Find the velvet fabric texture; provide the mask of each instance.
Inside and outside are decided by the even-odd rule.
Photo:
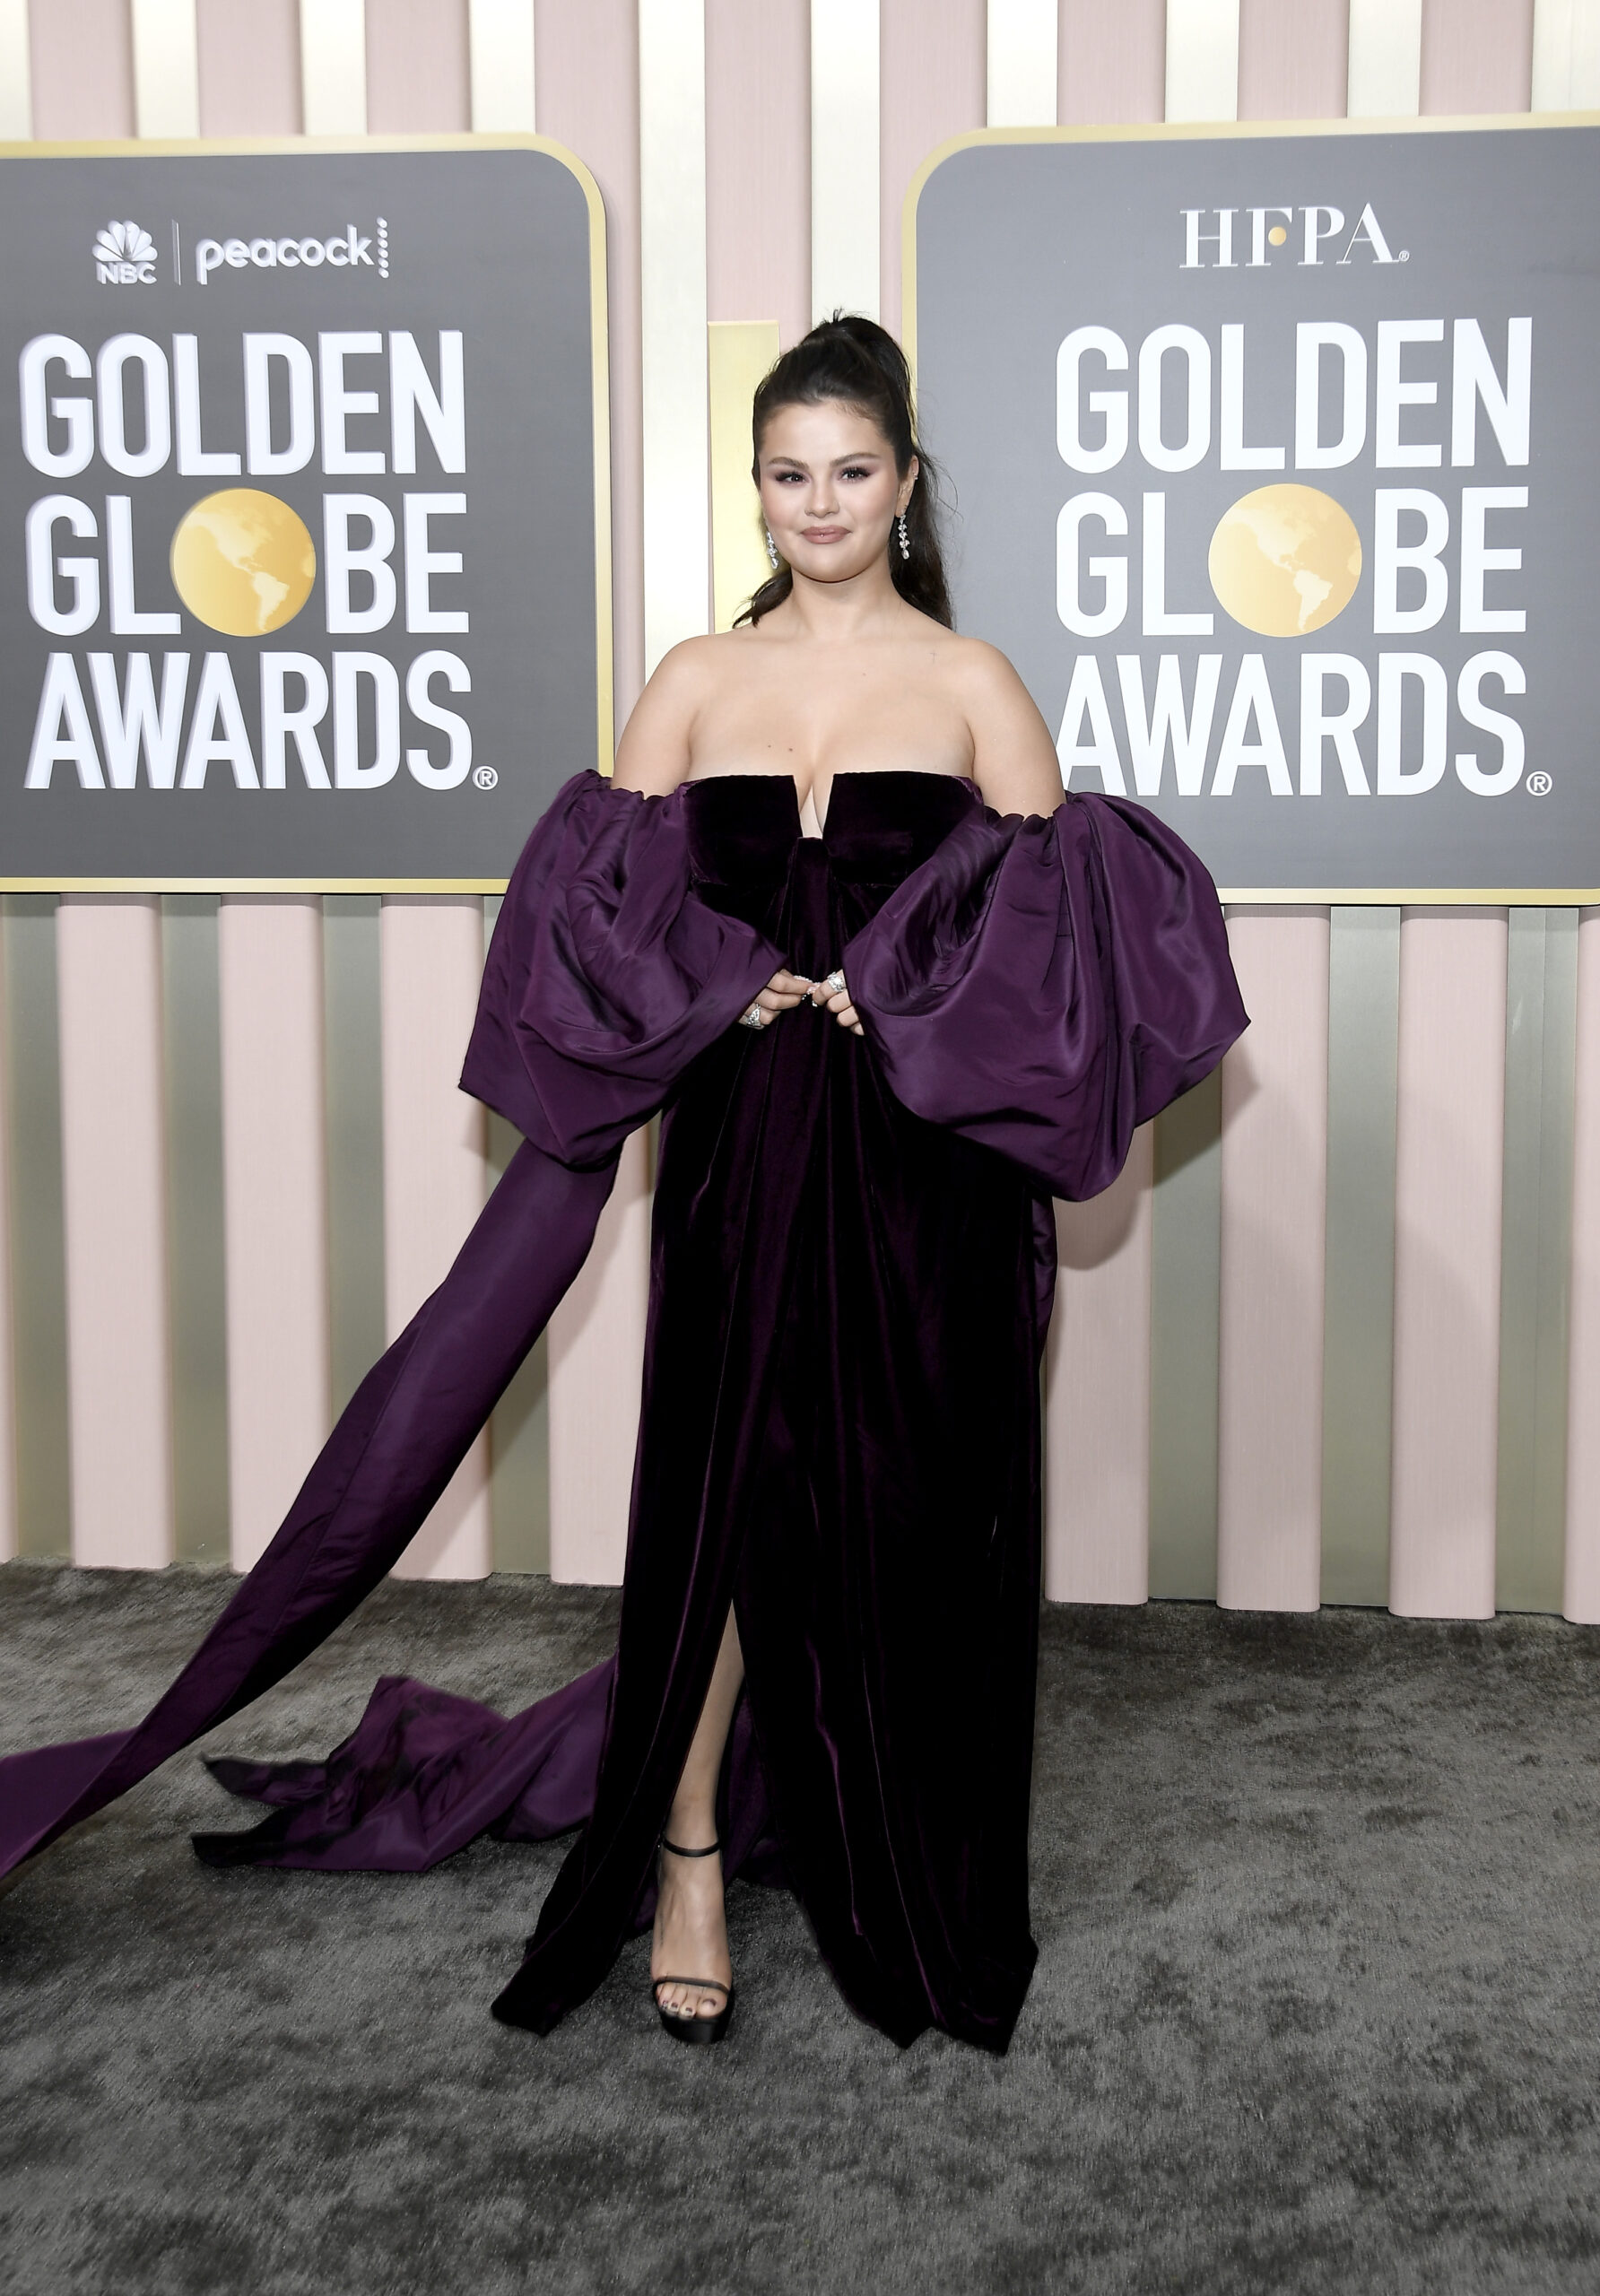
[[[543,2032],[595,1987],[652,1903],[652,1849],[694,1730],[730,1602],[737,1613],[748,1678],[722,1781],[727,1869],[789,1880],[849,2001],[901,2042],[932,2023],[992,2050],[1005,2048],[1030,1971],[1025,1850],[1039,1578],[1038,1368],[1055,1268],[1049,1194],[1092,1195],[1120,1169],[1134,1126],[1213,1067],[1244,1023],[1210,880],[1181,842],[1136,807],[1074,797],[1048,820],[996,819],[970,784],[932,773],[838,775],[822,839],[804,839],[788,777],[730,775],[646,800],[579,775],[535,831],[503,904],[464,1079],[528,1138],[448,1278],[357,1395],[277,1538],[176,1685],[138,1731],[0,1764],[0,1857],[12,1864],[282,1674],[360,1599],[414,1532],[587,1250],[623,1136],[663,1109],[644,1397],[617,1658],[512,1721],[406,1681],[381,1684],[357,1734],[325,1764],[213,1765],[225,1784],[274,1805],[253,1834],[199,1840],[213,1861],[417,1868],[489,1828],[517,1839],[583,1827],[496,2014]],[[780,961],[817,978],[842,961],[867,1032],[863,1041],[805,1005],[759,1034],[729,1025]]]

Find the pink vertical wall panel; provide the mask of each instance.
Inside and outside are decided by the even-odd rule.
[[[902,209],[911,178],[930,150],[949,137],[986,125],[987,21],[983,0],[880,0],[881,48],[880,144],[881,319],[898,336],[901,319],[900,266]]]
[[[1147,1128],[1136,1136],[1129,1164],[1112,1189],[1086,1206],[1057,1206],[1059,1265],[1046,1395],[1046,1591],[1051,1599],[1138,1603],[1149,1594],[1150,1371],[1152,1136]],[[1163,106],[1164,25],[1163,0],[1132,0],[1113,13],[1083,0],[1062,0],[1058,16],[1058,119],[1066,124],[1161,118]]]
[[[1045,1590],[1049,1600],[1136,1605],[1147,1600],[1149,1578],[1150,1305],[1152,1135],[1148,1125],[1135,1134],[1127,1165],[1112,1187],[1087,1204],[1057,1205],[1058,1265],[1057,1301],[1050,1335],[1045,1404]]]
[[[1426,115],[1527,110],[1531,99],[1534,0],[1423,0],[1421,73],[1421,111]]]
[[[457,1089],[483,965],[483,903],[473,897],[386,898],[381,920],[386,1296],[389,1336],[395,1337],[443,1275],[482,1207],[486,1186],[484,1111]],[[467,0],[369,0],[367,14],[368,123],[372,134],[462,131],[471,124]],[[480,1436],[399,1568],[399,1576],[452,1578],[483,1576],[490,1567],[489,1438]]]
[[[1312,1611],[1319,1604],[1329,935],[1327,912],[1249,909],[1230,916],[1230,944],[1252,1026],[1223,1063],[1222,1093],[1218,1487],[1218,1601],[1225,1608]]]
[[[1406,910],[1402,921],[1398,1065],[1394,1425],[1390,1606],[1405,1616],[1491,1616],[1495,1587],[1500,1231],[1508,935],[1503,910]]]
[[[1580,921],[1578,948],[1569,1404],[1564,1611],[1569,1619],[1600,1624],[1600,909],[1587,909]]]
[[[614,720],[620,731],[643,683],[642,433],[639,263],[639,188],[637,13],[634,0],[536,0],[536,114],[540,132],[569,146],[596,177],[606,210],[610,356]]]
[[[128,137],[135,133],[129,0],[31,0],[29,8],[33,135],[41,141]]]
[[[1164,114],[1165,58],[1165,0],[1121,0],[1112,8],[1101,0],[1060,0],[1058,17],[1058,120],[1063,126],[1160,121]]]
[[[483,902],[474,897],[390,896],[382,902],[381,932],[386,1295],[387,1335],[395,1338],[444,1275],[482,1208],[485,1192],[486,1118],[483,1107],[458,1090],[457,1079],[474,1014],[483,963]],[[478,1438],[425,1526],[397,1567],[397,1575],[449,1578],[483,1576],[490,1570],[489,1438]]]
[[[805,0],[766,0],[757,8],[745,0],[706,0],[706,126],[708,317],[714,322],[777,318],[783,347],[800,338],[810,325],[810,176],[809,12]]]
[[[205,136],[282,135],[300,133],[301,122],[300,58],[298,0],[196,0],[201,131]]]
[[[551,1577],[559,1581],[614,1585],[622,1582],[639,1416],[647,1304],[650,1191],[647,1133],[639,1132],[625,1145],[616,1182],[587,1262],[549,1327]]]
[[[79,1565],[155,1569],[170,1561],[173,1550],[170,1337],[168,1301],[161,912],[157,897],[81,895],[65,896],[57,916],[72,1497],[72,1553]]]
[[[366,0],[366,44],[369,131],[375,134],[419,134],[464,131],[470,127],[470,83],[467,0]]]
[[[218,936],[222,1065],[227,1313],[229,1466],[231,1557],[235,1569],[248,1569],[270,1541],[328,1430],[330,1355],[321,902],[312,896],[223,899]]]
[[[642,465],[638,38],[635,0],[596,0],[580,11],[560,0],[539,0],[535,13],[539,130],[568,144],[594,173],[606,204],[610,313],[615,712],[618,729],[624,725],[643,683]],[[648,1270],[647,1143],[641,1135],[630,1144],[588,1265],[551,1323],[549,1399],[552,1572],[555,1578],[598,1583],[619,1581],[635,1437]]]
[[[1241,119],[1283,119],[1341,117],[1345,113],[1349,46],[1349,0],[1240,0],[1238,117]]]

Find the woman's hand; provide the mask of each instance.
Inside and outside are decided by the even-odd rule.
[[[793,1009],[811,993],[813,984],[808,979],[780,968],[757,996],[748,1011],[760,1010],[764,1017],[761,1026],[770,1025],[772,1019],[782,1013]]]
[[[865,1031],[844,981],[843,970],[837,970],[823,980],[811,985],[810,995],[813,1004],[830,1012],[840,1025],[858,1036],[864,1036]]]

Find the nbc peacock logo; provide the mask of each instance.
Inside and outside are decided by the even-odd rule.
[[[99,284],[154,283],[157,250],[152,238],[139,224],[130,221],[111,221],[97,233],[92,248]]]

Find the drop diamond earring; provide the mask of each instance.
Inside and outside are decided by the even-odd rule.
[[[775,572],[779,565],[779,554],[769,527],[764,527],[766,547],[771,567]]]
[[[899,546],[902,561],[909,561],[910,554],[910,546],[906,516],[903,512],[898,516],[897,523]]]

